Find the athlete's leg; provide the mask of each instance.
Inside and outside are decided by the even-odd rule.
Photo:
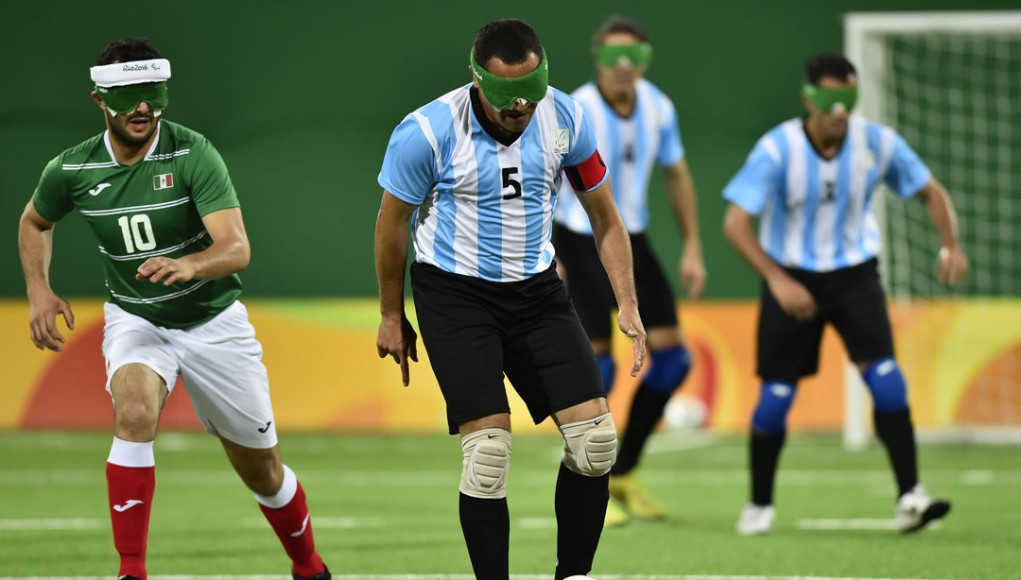
[[[153,447],[160,411],[168,395],[168,389],[163,379],[152,369],[141,364],[133,363],[116,368],[110,380],[110,390],[114,405],[115,435],[106,467],[110,512],[115,546],[120,556],[119,575],[146,579],[145,557],[152,500],[155,486],[155,467]]]
[[[918,482],[917,456],[914,433],[907,397],[906,382],[900,369],[893,357],[885,357],[879,360],[855,362],[873,398],[874,422],[877,436],[886,448],[896,479],[899,497],[913,489]]]
[[[615,476],[627,474],[638,465],[641,453],[671,397],[684,381],[691,367],[691,355],[682,342],[680,330],[675,326],[653,328],[648,331],[647,343],[650,353],[648,368],[633,398],[627,425],[622,436],[620,453],[611,473]]]
[[[736,528],[743,534],[756,534],[770,531],[773,515],[774,485],[780,457],[786,438],[786,418],[795,396],[797,383],[800,378],[814,374],[818,365],[818,353],[825,321],[819,314],[809,321],[799,321],[784,313],[764,282],[761,289],[761,303],[757,334],[757,373],[763,380],[758,404],[753,414],[749,440],[749,464],[751,475],[751,501],[744,510]]]
[[[292,576],[305,578],[328,573],[315,547],[310,515],[304,491],[293,472],[281,460],[269,390],[267,370],[261,361],[262,350],[243,304],[236,302],[211,320],[182,334],[175,334],[172,338],[183,352],[181,376],[198,416],[209,432],[219,438],[232,465],[247,487],[253,491],[260,508],[292,561]]]
[[[638,464],[641,454],[667,403],[686,378],[691,366],[691,356],[683,342],[677,314],[677,306],[674,294],[645,236],[640,234],[631,235],[636,285],[642,319],[648,330],[647,343],[650,353],[646,371],[632,401],[627,424],[621,440],[620,453],[611,473],[611,494],[625,503],[634,515],[649,517],[662,517],[666,514],[662,507],[648,497],[633,478],[625,478]]]
[[[261,510],[282,544],[292,563],[292,574],[303,577],[312,577],[325,572],[325,565],[316,550],[310,513],[304,491],[294,472],[282,462],[278,445],[263,449],[245,447],[222,437],[220,439],[230,463],[248,488],[253,491]]]
[[[766,380],[762,383],[759,401],[753,415],[750,457],[750,467],[752,475],[752,503],[761,506],[772,505],[775,477],[780,454],[786,438],[786,418],[795,398],[796,390],[796,383],[790,381]]]
[[[139,317],[126,312],[109,302],[104,308],[105,327],[102,347],[108,374],[106,387],[111,396],[114,410],[114,439],[106,466],[109,503],[114,543],[121,560],[119,576],[146,578],[145,557],[149,520],[155,484],[155,467],[153,444],[162,407],[177,380],[178,366],[176,356],[161,337],[159,328]]]
[[[584,575],[590,572],[603,527],[609,493],[608,489],[609,471],[616,457],[617,443],[616,429],[604,397],[598,397],[552,413],[565,441],[564,454],[557,480],[555,505],[558,527],[556,580],[575,575]]]
[[[945,515],[951,506],[946,500],[929,498],[918,484],[919,480],[915,435],[907,395],[906,381],[895,359],[891,326],[889,321],[885,298],[879,279],[877,262],[871,261],[848,270],[848,287],[852,297],[841,311],[835,314],[833,321],[874,400],[874,419],[876,434],[886,449],[895,477],[898,490],[897,516],[899,529],[904,532],[920,529],[929,522]]]
[[[482,580],[506,580],[509,576],[509,512],[506,494],[506,480],[509,472],[511,452],[510,413],[499,413],[463,423],[458,426],[463,454],[461,482],[459,488],[459,515],[464,537],[476,577]]]

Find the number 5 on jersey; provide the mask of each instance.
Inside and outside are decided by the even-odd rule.
[[[510,167],[506,168],[502,168],[502,189],[511,188],[513,193],[506,193],[501,197],[505,200],[515,199],[522,196],[522,186],[520,181],[511,177],[519,172],[519,168],[515,167]]]
[[[117,222],[121,229],[124,240],[127,253],[133,253],[137,251],[146,251],[154,249],[156,245],[154,234],[150,219],[146,214],[136,214],[131,216],[123,216],[119,218]]]

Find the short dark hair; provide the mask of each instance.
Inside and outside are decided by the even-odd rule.
[[[525,22],[515,19],[500,19],[488,23],[479,30],[474,40],[473,47],[476,62],[484,67],[491,58],[495,57],[508,64],[517,64],[525,62],[531,53],[541,56],[543,52],[542,45],[534,30]]]
[[[845,56],[834,52],[827,52],[817,54],[807,61],[805,65],[805,74],[807,82],[813,85],[817,85],[822,77],[832,77],[844,81],[848,80],[848,78],[857,74],[855,67]]]
[[[140,60],[157,59],[161,57],[157,50],[152,46],[147,38],[125,38],[115,40],[107,45],[97,58],[96,65],[100,66],[120,62],[128,62]]]
[[[648,37],[643,28],[637,21],[631,18],[619,15],[612,15],[603,22],[596,30],[592,38],[592,48],[595,49],[602,45],[603,42],[608,35],[616,33],[626,33],[635,37],[641,42],[648,42]]]

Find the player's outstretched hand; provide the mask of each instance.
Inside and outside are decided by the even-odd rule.
[[[401,369],[402,382],[405,387],[409,386],[410,378],[408,359],[418,363],[417,348],[417,334],[406,316],[402,314],[400,318],[392,317],[384,317],[379,326],[377,338],[377,351],[380,358],[391,356]]]
[[[621,308],[618,314],[618,325],[621,331],[633,340],[634,361],[631,371],[631,376],[636,378],[643,366],[646,354],[646,332],[637,310],[637,306],[626,308]]]
[[[707,275],[701,254],[701,252],[693,248],[686,247],[680,263],[680,278],[681,288],[686,291],[690,299],[698,299],[704,288]]]
[[[804,285],[784,273],[775,276],[768,281],[770,291],[786,314],[800,321],[806,321],[815,316],[817,308],[815,300]]]
[[[40,350],[46,348],[59,352],[63,350],[63,344],[67,341],[57,328],[56,317],[60,313],[63,317],[66,325],[72,332],[75,328],[73,313],[68,302],[64,300],[51,291],[45,291],[29,295],[30,307],[30,329],[32,343]]]
[[[960,247],[949,248],[943,247],[939,250],[938,259],[938,279],[940,283],[955,286],[961,283],[967,275],[969,268],[969,263],[966,255]]]
[[[186,282],[192,280],[195,274],[194,268],[189,261],[164,257],[155,257],[147,260],[137,269],[136,280],[148,280],[153,283],[163,282],[163,286],[169,286],[176,282]]]

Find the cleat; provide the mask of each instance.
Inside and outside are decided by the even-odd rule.
[[[772,524],[776,511],[772,505],[760,506],[749,502],[744,508],[741,513],[736,529],[739,534],[744,536],[761,535],[771,532]]]
[[[630,516],[618,500],[611,497],[608,502],[604,522],[604,528],[615,527],[619,527],[627,524],[630,520]]]
[[[140,578],[130,575],[120,575],[122,576],[118,576],[118,580],[141,580]]]
[[[328,568],[324,565],[324,570],[312,576],[301,576],[296,573],[292,572],[292,576],[293,580],[331,580],[332,576]]]
[[[922,529],[931,522],[941,519],[950,511],[951,505],[948,500],[929,497],[920,485],[916,485],[912,490],[905,494],[898,500],[895,511],[897,528],[900,533],[909,533]]]
[[[635,476],[630,475],[611,475],[609,483],[609,490],[612,498],[620,502],[631,516],[643,519],[663,519],[667,516],[663,506],[651,496]]]

